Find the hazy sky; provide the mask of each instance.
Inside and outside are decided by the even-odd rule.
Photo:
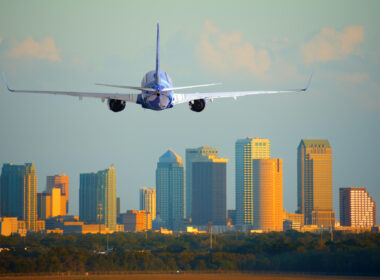
[[[333,171],[334,209],[338,211],[339,203],[338,191],[340,187],[365,186],[380,205],[380,22],[379,17],[380,1],[63,1],[0,1],[0,71],[5,71],[11,86],[21,89],[97,91],[114,91],[94,85],[95,82],[134,85],[139,85],[144,74],[155,67],[155,22],[160,21],[161,45],[161,66],[172,78],[176,86],[213,82],[223,82],[213,91],[299,88],[305,86],[309,75],[314,72],[312,84],[307,94],[293,94],[241,97],[236,102],[232,99],[218,100],[208,104],[202,113],[191,112],[186,104],[161,112],[150,111],[133,104],[127,104],[126,110],[119,113],[109,111],[106,104],[96,100],[59,96],[11,94],[0,83],[0,164],[34,162],[38,173],[38,191],[45,190],[46,176],[64,172],[70,176],[70,213],[78,214],[79,173],[102,170],[114,164],[117,174],[117,192],[121,199],[121,211],[138,208],[138,187],[155,185],[155,170],[158,159],[170,146],[184,159],[186,148],[208,145],[218,148],[221,157],[228,158],[228,209],[235,208],[235,178],[234,145],[236,140],[247,136],[270,138],[273,157],[281,157],[284,161],[284,206],[288,212],[296,210],[297,147],[301,138],[315,138],[328,139],[333,149]]]

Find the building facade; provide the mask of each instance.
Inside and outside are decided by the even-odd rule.
[[[210,222],[214,225],[226,225],[226,217],[227,213],[226,206],[226,168],[228,159],[220,158],[213,156],[200,156],[192,161],[192,223],[195,225],[206,225]]]
[[[123,214],[121,214],[121,219],[122,223],[124,226],[124,230],[127,231],[133,232],[140,231],[145,231],[148,229],[147,226],[148,222],[147,221],[147,213],[143,210],[138,211],[132,210],[127,210],[127,212]]]
[[[375,202],[364,187],[351,187],[347,188],[340,188],[339,192],[340,210],[340,226],[357,227],[370,227],[375,226],[376,220],[376,206]]]
[[[140,210],[143,210],[150,214],[152,220],[156,219],[156,188],[146,188],[144,187],[139,190],[140,194]]]
[[[105,224],[105,227],[112,231],[116,230],[116,175],[114,167],[112,166],[109,168],[96,173],[80,174],[79,204],[79,214],[80,220],[88,224]]]
[[[297,182],[298,186],[298,206],[297,213],[304,214],[305,225],[317,225],[323,227],[332,227],[335,223],[335,215],[332,202],[332,149],[328,141],[329,140],[310,140],[302,139],[298,147],[298,178]]]
[[[37,213],[38,219],[44,220],[53,217],[60,216],[64,216],[66,215],[61,215],[61,202],[65,202],[62,198],[61,193],[61,189],[59,188],[52,188],[50,192],[37,193]]]
[[[57,175],[49,176],[47,176],[47,178],[46,191],[50,193],[51,193],[53,188],[58,188],[62,191],[61,192],[60,215],[63,216],[68,214],[69,208],[69,178],[65,173]]]
[[[268,139],[254,138],[248,137],[246,138],[237,140],[235,144],[235,167],[236,207],[236,221],[237,225],[253,225],[254,210],[253,207],[253,159],[266,159],[270,158],[270,142]]]
[[[186,196],[185,194],[186,199],[185,204],[186,209],[185,214],[186,218],[191,218],[192,210],[192,162],[196,159],[200,157],[204,157],[213,156],[217,158],[218,156],[218,149],[207,146],[201,146],[203,147],[196,148],[192,148],[186,149]]]
[[[157,211],[156,215],[159,215],[165,226],[171,229],[180,227],[178,226],[184,218],[185,206],[185,193],[184,170],[182,158],[171,149],[170,149],[160,157],[158,162],[156,172],[156,193]]]
[[[254,228],[258,230],[269,231],[283,231],[283,172],[282,159],[253,159],[253,202],[254,208],[253,212],[254,216],[253,220],[254,222]]]
[[[0,182],[0,215],[6,217],[16,217],[20,220],[25,221],[25,227],[27,231],[36,231],[37,211],[37,179],[34,163],[26,163],[23,165],[15,165],[11,164],[3,164]]]

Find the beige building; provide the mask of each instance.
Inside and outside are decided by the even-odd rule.
[[[37,206],[38,218],[44,220],[52,217],[61,216],[65,216],[60,214],[63,212],[61,206],[62,202],[61,188],[53,188],[48,192],[38,193],[37,196]],[[64,200],[63,202],[66,203]]]
[[[125,213],[121,215],[121,219],[122,223],[124,226],[124,230],[133,232],[138,231],[143,231],[147,230],[147,216],[145,211],[143,210],[137,211],[133,210],[129,210]]]
[[[61,191],[61,196],[60,211],[59,216],[64,216],[68,214],[69,206],[69,178],[65,173],[57,175],[51,176],[47,176],[47,180],[46,191],[50,193],[51,193],[53,188],[59,188]]]
[[[248,137],[246,138],[237,140],[235,144],[235,171],[236,201],[236,225],[253,225],[254,221],[253,192],[253,159],[270,159],[270,141],[266,139]]]
[[[305,221],[305,225],[317,225],[321,227],[330,227],[335,225],[335,214],[333,210],[332,197],[332,149],[328,141],[329,140],[308,140],[302,139],[298,147],[298,213],[304,214]]]
[[[50,193],[51,193],[52,189],[55,188],[59,188],[61,191],[61,195],[60,212],[58,216],[66,216],[69,211],[69,176],[63,173],[64,174],[60,174],[52,176],[47,176],[46,181],[46,191]]]
[[[17,233],[18,231],[18,221],[17,217],[0,217],[0,235],[9,236],[14,233]]]
[[[371,227],[375,225],[376,221],[376,206],[375,202],[364,187],[352,187],[348,188],[340,188],[340,225],[348,227]]]
[[[53,217],[57,216],[61,216],[62,212],[61,205],[61,189],[55,187],[51,189],[51,216]]]
[[[304,224],[304,216],[303,214],[295,213],[286,213],[285,220],[288,220],[294,222],[292,223],[297,223],[301,226],[305,225]]]
[[[36,223],[36,231],[44,231],[45,229],[45,221],[43,220],[37,220]]]
[[[283,174],[282,159],[253,159],[253,203],[254,207],[253,212],[253,222],[255,230],[272,231],[283,231]]]
[[[151,188],[146,188],[144,187],[140,189],[140,210],[144,210],[151,215],[150,221],[151,219],[150,223],[151,225],[151,221],[156,219],[156,189],[155,187]]]

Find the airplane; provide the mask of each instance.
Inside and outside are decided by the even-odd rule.
[[[230,97],[236,99],[241,96],[261,94],[292,93],[306,92],[309,88],[312,76],[311,75],[306,87],[301,89],[285,90],[280,90],[264,91],[266,90],[252,91],[220,92],[202,93],[174,93],[178,90],[198,88],[219,85],[214,83],[190,86],[174,87],[170,76],[165,72],[160,69],[159,33],[159,23],[157,23],[156,58],[156,65],[155,70],[150,71],[145,74],[141,83],[141,87],[134,86],[107,84],[95,84],[101,86],[126,89],[142,91],[137,94],[113,93],[79,92],[63,91],[22,90],[11,89],[8,84],[4,73],[2,73],[4,82],[8,90],[12,93],[36,93],[47,94],[66,95],[79,97],[81,101],[83,97],[100,98],[103,102],[107,100],[109,109],[114,112],[119,112],[125,109],[127,102],[139,104],[144,108],[159,111],[171,108],[175,105],[188,102],[190,109],[195,112],[200,112],[204,110],[206,106],[206,102],[219,98],[225,98]]]

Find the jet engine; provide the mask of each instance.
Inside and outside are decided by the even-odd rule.
[[[119,112],[125,109],[126,103],[126,102],[122,100],[112,99],[108,99],[108,106],[111,111],[115,112]]]
[[[199,112],[203,111],[206,105],[206,103],[205,99],[196,99],[198,100],[194,100],[189,102],[189,106],[192,111]]]

